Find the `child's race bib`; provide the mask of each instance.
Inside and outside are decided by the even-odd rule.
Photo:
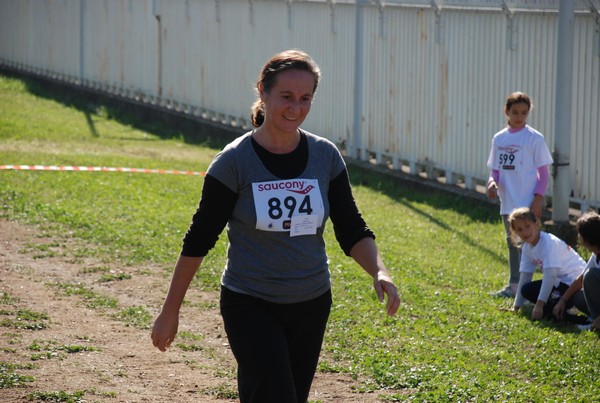
[[[520,166],[521,151],[520,147],[512,145],[506,146],[499,146],[497,150],[498,162],[499,170],[512,171],[518,171]]]

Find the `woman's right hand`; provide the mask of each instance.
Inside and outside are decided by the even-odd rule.
[[[168,294],[162,307],[161,312],[155,320],[151,335],[153,345],[163,352],[168,348],[173,341],[178,330],[180,308],[183,302],[186,292],[204,257],[189,257],[180,255],[176,263]]]
[[[151,336],[153,344],[156,347],[161,351],[165,352],[166,350],[172,343],[178,330],[179,316],[166,314],[163,310],[156,319],[153,326]]]

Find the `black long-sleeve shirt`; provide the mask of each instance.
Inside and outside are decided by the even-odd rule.
[[[206,175],[202,190],[201,201],[183,241],[182,256],[205,256],[214,246],[219,236],[225,227],[237,200],[237,194],[212,176]],[[330,217],[333,224],[335,236],[345,254],[349,256],[352,248],[357,242],[366,237],[376,238],[373,232],[368,228],[357,207],[351,191],[347,170],[345,169],[330,182],[328,197],[330,208]],[[300,175],[303,171],[308,160],[308,146],[306,138],[303,133],[299,145],[293,152],[286,154],[273,154],[262,147],[252,138],[252,144],[262,162],[269,171],[281,179],[291,179]]]

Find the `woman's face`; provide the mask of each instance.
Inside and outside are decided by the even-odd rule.
[[[518,129],[524,127],[530,110],[529,106],[525,103],[519,102],[511,105],[510,109],[504,111],[508,120],[508,125],[512,128]]]
[[[511,226],[516,235],[524,242],[534,245],[536,245],[539,239],[540,235],[540,229],[537,223],[533,222],[528,219],[517,219],[512,222]]]
[[[295,134],[300,126],[304,121],[310,110],[313,98],[313,92],[315,83],[313,75],[309,72],[303,70],[294,69],[281,72],[277,75],[275,84],[269,93],[264,93],[262,89],[262,85],[259,86],[260,96],[265,105],[265,120],[264,124],[273,134],[282,133]]]

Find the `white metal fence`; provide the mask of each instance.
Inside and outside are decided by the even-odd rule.
[[[532,95],[535,106],[528,122],[544,134],[552,150],[554,137],[558,0],[417,0],[411,1],[281,0],[0,0],[0,66],[48,77],[243,128],[249,127],[248,110],[254,98],[253,83],[266,58],[285,48],[300,48],[310,53],[322,67],[324,77],[305,128],[332,140],[352,156],[416,175],[425,172],[429,177],[475,190],[488,176],[486,162],[492,135],[504,125],[503,101],[510,92],[520,89]],[[600,164],[600,0],[575,1],[570,183],[572,202],[581,204],[581,208],[600,207],[600,184],[597,176]]]

